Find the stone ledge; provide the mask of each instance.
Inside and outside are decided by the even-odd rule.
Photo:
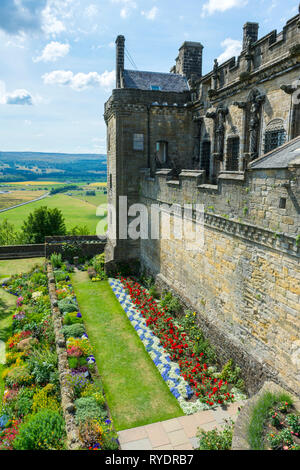
[[[269,381],[264,383],[264,384],[257,394],[250,398],[246,403],[240,413],[235,423],[233,437],[232,446],[232,450],[251,450],[247,435],[249,425],[253,410],[259,399],[267,392],[276,393],[274,394],[282,393],[286,393],[291,396],[294,402],[294,405],[298,412],[300,409],[300,404],[299,399],[275,383]]]
[[[225,180],[246,181],[245,180],[245,173],[243,172],[237,172],[223,171],[219,174],[218,179]]]

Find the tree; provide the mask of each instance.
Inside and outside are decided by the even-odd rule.
[[[14,225],[10,223],[9,223],[7,219],[6,219],[1,223],[0,221],[0,245],[15,245],[23,242],[21,233],[16,231]]]
[[[35,209],[33,213],[30,213],[27,219],[23,224],[22,229],[26,243],[35,244],[44,243],[46,236],[62,235],[66,235],[66,228],[64,218],[61,211],[57,208],[49,209],[45,206]]]

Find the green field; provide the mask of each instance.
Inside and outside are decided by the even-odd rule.
[[[101,204],[106,204],[107,202],[107,195],[102,192],[104,191],[95,191],[95,196],[86,196],[86,192],[85,190],[83,191],[71,191],[72,197],[82,200],[91,204],[97,207]]]
[[[61,210],[65,219],[67,230],[79,225],[81,226],[86,225],[91,235],[92,234],[96,234],[96,227],[101,218],[96,215],[96,207],[93,203],[84,201],[74,197],[69,196],[65,194],[55,194],[57,195],[50,196],[40,201],[34,202],[11,210],[1,214],[0,217],[0,221],[6,219],[15,226],[16,229],[20,229],[24,221],[33,210],[42,206],[46,206],[51,209],[56,208]],[[106,201],[106,197],[103,200],[104,203]]]

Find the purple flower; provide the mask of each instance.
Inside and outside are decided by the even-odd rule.
[[[105,423],[107,424],[111,424],[111,420],[110,419],[106,419]]]
[[[78,318],[81,318],[82,316],[80,312],[78,312],[77,315]]]

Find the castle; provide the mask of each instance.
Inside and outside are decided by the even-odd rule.
[[[249,390],[255,390],[266,378],[270,378],[299,394],[300,372],[300,184],[300,13],[288,21],[280,34],[275,30],[258,39],[258,23],[245,23],[243,30],[243,47],[240,56],[219,64],[216,60],[210,73],[202,75],[203,44],[196,42],[184,42],[169,74],[128,70],[124,68],[125,38],[118,35],[116,42],[116,86],[105,106],[105,119],[107,126],[108,179],[108,202],[116,209],[116,218],[109,210],[108,233],[117,233],[109,239],[106,249],[107,263],[139,262],[143,270],[154,276],[158,286],[172,290],[186,306],[196,311],[199,324],[216,348],[222,360],[232,357],[242,368]],[[202,253],[191,253],[185,249],[185,239],[130,239],[120,236],[120,196],[127,196],[129,206],[141,202],[149,208],[153,203],[182,206],[186,203],[204,205],[205,246]],[[196,225],[195,214],[192,208],[189,220]]]

